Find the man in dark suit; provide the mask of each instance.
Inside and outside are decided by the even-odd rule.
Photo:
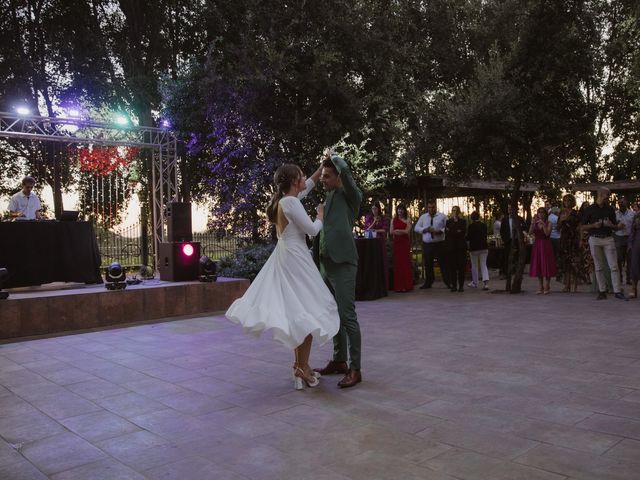
[[[324,368],[314,369],[322,375],[345,374],[338,384],[339,388],[349,388],[361,382],[361,333],[355,309],[355,291],[358,257],[352,233],[353,226],[358,216],[363,194],[356,184],[346,162],[333,152],[325,152],[322,167],[321,181],[326,191],[323,228],[317,238],[320,270],[325,281],[334,295],[338,308],[340,319],[340,330],[333,340],[334,346],[333,358]]]
[[[504,248],[503,268],[506,275],[513,271],[509,262],[514,230],[522,230],[524,223],[524,219],[517,215],[512,214],[513,210],[511,204],[508,204],[507,210],[507,214],[502,218],[500,228],[500,234]]]

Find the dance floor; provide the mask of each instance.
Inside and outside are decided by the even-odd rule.
[[[529,279],[522,295],[494,294],[471,289],[453,294],[436,282],[433,288],[357,304],[363,335],[363,383],[349,390],[337,390],[338,377],[323,377],[318,388],[294,392],[291,377],[292,354],[268,339],[250,337],[218,315],[10,343],[0,345],[0,479],[294,479],[298,480],[443,479],[486,480],[639,479],[640,472],[640,301],[596,300],[592,293],[536,295]],[[313,347],[312,364],[321,366],[330,356],[331,346]]]

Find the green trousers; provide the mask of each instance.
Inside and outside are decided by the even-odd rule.
[[[337,362],[347,362],[350,358],[350,369],[361,370],[361,335],[355,307],[355,293],[357,266],[346,263],[336,263],[324,256],[320,260],[320,271],[325,282],[333,294],[337,304],[340,321],[340,328],[333,340],[334,347],[333,360]]]

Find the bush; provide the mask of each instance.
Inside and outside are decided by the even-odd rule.
[[[257,244],[241,249],[233,256],[226,257],[220,260],[219,264],[218,275],[223,277],[244,278],[253,281],[268,259],[274,249],[275,244]]]

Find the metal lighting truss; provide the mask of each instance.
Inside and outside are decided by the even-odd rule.
[[[31,116],[0,112],[0,137],[34,140],[122,147],[132,147],[152,149],[152,190],[154,249],[155,261],[158,266],[158,244],[166,240],[166,220],[164,207],[167,202],[178,199],[177,139],[169,130],[151,127],[133,126],[121,126],[75,118]]]

